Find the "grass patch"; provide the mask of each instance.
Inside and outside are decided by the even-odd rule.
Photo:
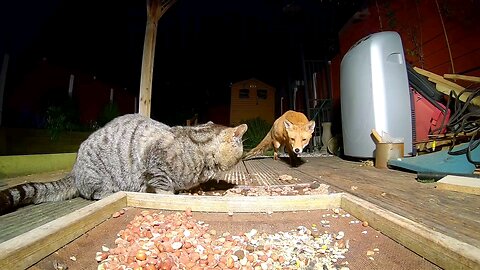
[[[259,117],[252,119],[242,120],[241,123],[244,123],[248,125],[248,127],[247,132],[243,135],[244,141],[243,145],[245,150],[249,150],[257,146],[270,130],[272,126],[272,125],[260,118]]]

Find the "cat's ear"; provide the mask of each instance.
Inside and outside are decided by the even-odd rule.
[[[235,129],[234,134],[235,137],[237,137],[241,138],[245,132],[246,132],[248,128],[247,124],[242,124],[234,128]]]

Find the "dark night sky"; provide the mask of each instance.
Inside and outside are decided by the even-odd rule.
[[[341,0],[244,0],[240,1],[210,0],[205,1],[191,0],[178,0],[159,21],[155,62],[152,106],[164,107],[173,102],[163,103],[165,95],[183,100],[188,105],[209,94],[210,103],[221,102],[228,98],[229,83],[254,77],[273,85],[282,92],[287,90],[289,80],[301,79],[301,56],[303,52],[308,59],[329,59],[336,51],[338,31],[359,7],[359,1]],[[10,75],[14,77],[36,59],[44,57],[57,64],[95,74],[100,78],[123,85],[134,94],[138,95],[146,16],[146,1],[49,0],[45,1],[23,0],[0,4],[5,6],[0,8],[0,54],[9,53],[11,58]]]

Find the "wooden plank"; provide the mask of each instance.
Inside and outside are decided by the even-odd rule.
[[[416,174],[399,170],[380,170],[370,166],[366,166],[361,162],[343,160],[337,157],[331,157],[318,159],[312,157],[309,162],[304,164],[299,168],[306,173],[313,175],[330,185],[330,189],[338,190],[340,192],[347,192],[409,219],[456,239],[474,246],[480,247],[480,221],[478,217],[478,205],[480,205],[480,196],[464,193],[435,189],[435,183],[420,183],[416,181]]]
[[[292,170],[292,168],[289,164],[288,157],[282,154],[279,160],[274,160],[273,157],[258,158],[250,160],[244,161],[246,169],[249,174],[252,181],[252,186],[266,186],[270,187],[277,186],[294,185],[301,186],[303,185],[308,186],[317,180],[316,178],[305,174],[298,170]],[[292,176],[292,179],[288,180],[279,179],[281,175],[288,175]]]
[[[457,90],[461,90],[460,91],[464,89],[465,88],[453,82],[449,81],[445,79],[441,76],[432,72],[427,71],[417,67],[414,67],[414,70],[418,73],[431,79],[437,82],[440,82],[449,86]]]
[[[75,198],[67,201],[53,202],[48,202],[40,204],[34,204],[22,207],[11,213],[0,216],[0,243],[1,243],[48,223],[61,217],[76,211],[90,204],[94,203],[93,201],[82,199],[84,198]]]
[[[343,194],[341,204],[341,208],[361,220],[367,220],[370,226],[380,231],[384,234],[444,269],[478,269],[480,262],[480,249],[476,247],[435,231],[401,216],[381,208],[369,202],[349,194]]]
[[[273,160],[273,157],[268,157],[263,159],[260,158],[255,160],[248,160],[244,162],[246,169],[249,173],[252,180],[252,185],[266,186],[277,185],[283,183],[279,179],[279,177],[282,173],[274,168],[274,164],[270,164],[268,165],[264,162],[269,162]],[[276,161],[277,163],[282,161]]]
[[[448,80],[443,77],[432,72],[427,71],[417,67],[413,67],[415,71],[420,74],[427,77],[429,81],[436,83],[436,89],[440,92],[444,94],[449,95],[451,91],[454,91],[457,95],[466,89],[464,87]],[[461,95],[459,99],[464,103],[472,93],[466,92]],[[475,97],[471,103],[475,105],[480,107],[480,97]],[[462,76],[465,78],[476,78],[480,79],[480,78],[471,76],[467,76],[452,74],[444,74],[448,76],[447,77],[455,75],[458,76]]]
[[[480,77],[471,76],[455,74],[444,74],[444,78],[449,79],[460,80],[472,82],[480,83]]]
[[[66,176],[72,170],[54,170],[56,171],[42,172],[32,174],[20,176],[11,177],[0,179],[0,190],[9,188],[18,185],[30,182],[50,182],[58,180]]]
[[[244,164],[244,162],[240,162],[235,166],[231,169],[232,170],[217,173],[214,178],[216,181],[222,180],[228,183],[230,183],[236,185],[248,185],[252,183],[252,181],[249,174],[248,173]]]
[[[127,196],[127,205],[133,207],[159,209],[178,211],[183,211],[189,207],[193,211],[227,213],[231,212],[242,213],[254,213],[277,212],[298,211],[336,208],[340,206],[341,193],[337,193],[325,195],[280,196],[199,196],[183,195],[161,194],[126,192]]]
[[[463,91],[465,88],[459,85],[452,82],[446,80],[442,78],[442,80],[439,80],[435,78],[428,78],[428,80],[434,82],[434,83],[443,85],[453,90],[458,93]]]
[[[429,78],[433,78],[438,80],[443,79],[443,77],[439,75],[429,71],[423,69],[418,67],[413,67],[414,70],[418,73],[424,76]]]
[[[45,257],[83,234],[105,220],[110,217],[113,212],[126,206],[126,196],[124,192],[119,192],[104,199],[91,204],[74,212],[50,222],[14,238],[6,241],[0,244],[0,269],[25,269],[29,267]]]
[[[460,176],[448,175],[436,182],[436,188],[446,190],[456,191],[471,194],[480,195],[480,178],[466,177]]]
[[[430,78],[428,80],[432,82],[436,83],[436,89],[440,92],[446,95],[450,95],[450,94],[452,91],[456,93],[457,94],[458,94],[462,91],[459,91],[450,87],[447,85],[440,83],[440,82]],[[463,95],[459,97],[459,99],[464,102],[466,101],[467,97]]]
[[[447,95],[450,95],[450,91],[454,91],[458,96],[463,90],[454,89],[444,84],[432,79],[428,79],[431,81],[436,83],[436,89],[441,92]],[[463,102],[467,102],[466,101],[471,94],[472,93],[466,92],[459,96],[459,100]],[[476,97],[472,99],[471,104],[473,104],[477,106],[480,106],[480,97]]]

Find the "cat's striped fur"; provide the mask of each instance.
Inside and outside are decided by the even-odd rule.
[[[102,128],[94,132],[80,146],[75,164],[71,172],[65,178],[49,183],[29,183],[16,186],[0,192],[0,214],[7,213],[25,204],[64,200],[79,196],[94,200],[101,199],[117,191],[156,192],[176,192],[189,189],[212,178],[218,171],[230,169],[240,161],[243,153],[242,137],[248,127],[244,124],[234,127],[227,127],[215,124],[211,122],[196,126],[182,126],[170,127],[164,124],[138,114],[130,114],[116,118]]]

